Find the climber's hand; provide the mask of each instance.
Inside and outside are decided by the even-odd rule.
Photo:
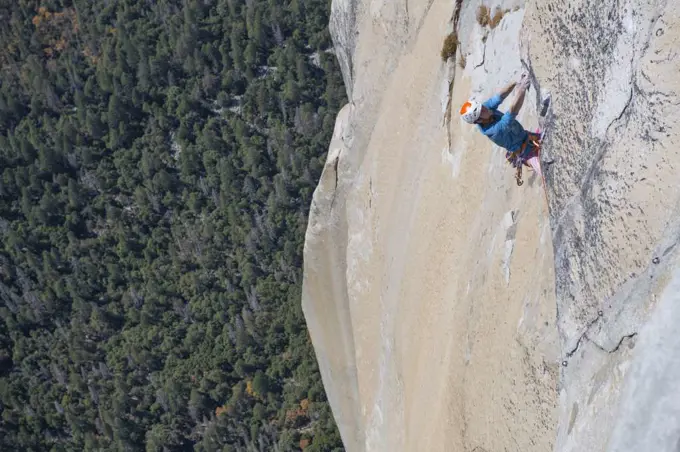
[[[526,71],[521,75],[519,83],[518,81],[518,86],[524,89],[528,89],[531,83],[529,75]]]

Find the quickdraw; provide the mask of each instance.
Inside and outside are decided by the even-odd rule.
[[[518,166],[516,170],[516,174],[515,176],[517,185],[521,187],[523,184],[524,183],[522,179],[522,166]]]

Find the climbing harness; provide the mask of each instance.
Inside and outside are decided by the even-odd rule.
[[[526,148],[529,144],[533,145],[538,154],[540,150],[540,135],[535,133],[529,133],[527,139],[523,142],[521,147],[516,151],[506,153],[506,158],[511,166],[517,169],[516,170],[515,178],[518,186],[523,186],[522,173],[523,166],[530,166],[525,159],[521,157]]]

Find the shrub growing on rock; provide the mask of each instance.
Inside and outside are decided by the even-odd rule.
[[[477,22],[483,27],[489,24],[491,20],[489,7],[485,5],[480,5],[477,11]]]
[[[459,43],[457,35],[454,31],[448,35],[444,41],[443,46],[441,52],[441,56],[443,61],[447,61],[451,57],[455,56],[457,49]]]
[[[493,29],[497,27],[502,20],[504,16],[510,10],[506,10],[496,9],[494,16],[490,19],[489,24],[488,22],[490,28]]]

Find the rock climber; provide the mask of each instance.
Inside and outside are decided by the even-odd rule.
[[[513,82],[483,103],[472,100],[467,101],[462,107],[460,111],[463,120],[470,124],[476,124],[481,132],[497,145],[506,149],[506,158],[511,165],[517,169],[517,184],[522,186],[521,177],[521,171],[522,165],[529,166],[541,176],[540,165],[538,154],[540,139],[540,135],[528,131],[518,122],[516,118],[523,105],[526,92],[530,85],[530,80],[528,74],[524,73],[519,82]],[[517,94],[509,110],[503,113],[497,109],[510,93],[517,88]]]

